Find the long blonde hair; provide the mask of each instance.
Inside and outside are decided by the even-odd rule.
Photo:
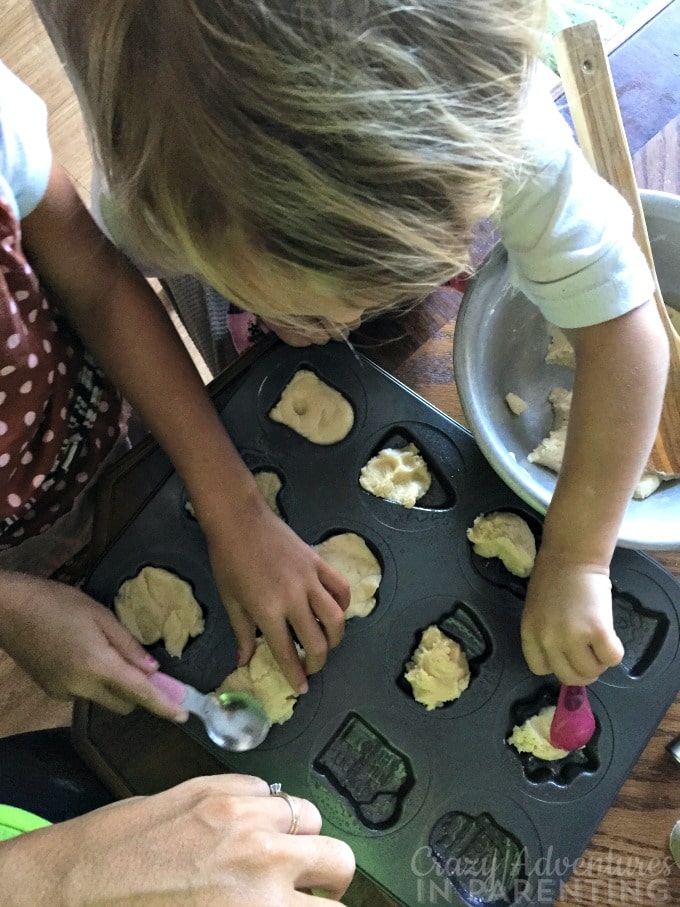
[[[112,192],[123,233],[129,235],[145,260],[167,270],[190,272],[229,296],[221,263],[229,259],[229,239],[236,230],[264,257],[335,281],[351,293],[371,293],[377,307],[423,296],[468,265],[468,248],[474,224],[497,208],[503,182],[521,160],[520,115],[523,87],[539,46],[544,0],[164,0],[84,0],[69,4],[66,38],[75,64],[95,153]]]

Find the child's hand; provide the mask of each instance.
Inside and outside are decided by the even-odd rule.
[[[261,630],[286,678],[295,690],[306,691],[306,674],[315,673],[323,667],[329,650],[340,642],[344,633],[344,613],[349,603],[349,587],[347,581],[333,569],[280,519],[273,514],[262,500],[256,512],[239,520],[237,538],[231,542],[221,534],[208,540],[213,572],[237,640],[240,664],[247,664],[254,651],[257,628]],[[291,634],[291,628],[306,653],[305,666],[301,664]]]
[[[592,565],[582,564],[572,565],[539,552],[530,581],[521,625],[522,647],[529,668],[537,675],[554,673],[562,683],[570,685],[586,685],[594,682],[605,669],[620,662],[624,653],[623,645],[614,631],[612,609],[611,586],[608,574]]]
[[[121,714],[128,713],[138,704],[167,719],[182,717],[183,713],[149,683],[148,679],[158,668],[157,663],[120,623],[112,613],[77,589],[59,583],[18,574],[2,574],[0,593],[0,644],[48,694],[58,699],[85,698]]]

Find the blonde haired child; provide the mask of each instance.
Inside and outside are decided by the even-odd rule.
[[[268,319],[286,340],[321,342],[371,313],[416,302],[470,264],[467,252],[473,226],[482,216],[495,216],[509,255],[513,280],[554,323],[569,331],[577,359],[572,417],[564,463],[545,523],[543,541],[529,587],[522,623],[523,648],[531,670],[574,684],[592,682],[624,652],[613,628],[609,566],[624,510],[649,453],[658,418],[668,364],[667,343],[652,304],[650,274],[632,238],[630,213],[622,199],[589,170],[551,101],[531,83],[545,5],[537,0],[417,0],[405,5],[394,0],[223,0],[166,0],[93,4],[78,0],[35,0],[68,67],[89,124],[95,157],[103,176],[102,211],[108,229],[124,249],[157,271],[188,275],[212,288],[205,292],[218,304],[221,295]],[[198,339],[225,330],[191,308],[183,314]]]

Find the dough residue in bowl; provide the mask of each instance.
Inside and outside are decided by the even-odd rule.
[[[299,369],[284,389],[278,402],[269,413],[269,417],[274,421],[287,426],[312,442],[321,445],[336,444],[348,435],[354,423],[354,411],[348,400],[339,392],[325,383],[313,371],[306,369]]]
[[[466,533],[468,540],[472,542],[475,553],[485,558],[498,557],[510,573],[523,578],[531,575],[536,555],[536,544],[534,536],[527,522],[516,513],[498,511],[485,515],[480,515],[475,519],[472,527],[468,528]]]
[[[429,490],[431,483],[431,474],[424,459],[415,444],[411,443],[402,448],[385,448],[369,460],[361,469],[359,481],[362,488],[375,496],[400,504],[407,508],[412,508],[416,503]]]
[[[556,387],[551,390],[548,398],[553,411],[553,422],[551,432],[527,456],[527,460],[532,463],[543,466],[556,473],[560,471],[564,455],[572,397],[572,392],[562,387]],[[632,497],[636,500],[643,500],[659,488],[666,477],[661,474],[651,470],[645,470],[633,491]]]
[[[198,636],[204,630],[204,621],[201,607],[194,597],[190,584],[166,569],[150,566],[146,566],[134,577],[122,583],[114,600],[115,613],[121,622],[141,644],[150,645],[163,639],[167,652],[172,656],[179,657],[190,638]]]
[[[427,710],[432,710],[457,699],[468,687],[470,680],[470,671],[466,656],[459,644],[444,634],[435,624],[426,628],[421,637],[420,642],[406,666],[404,678],[412,687],[415,700],[425,706]]]

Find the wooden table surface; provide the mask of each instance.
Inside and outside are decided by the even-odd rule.
[[[680,872],[670,861],[667,843],[670,830],[680,815],[680,766],[673,761],[664,747],[680,733],[680,696],[667,713],[622,788],[556,903],[561,907],[629,907],[633,905],[680,904]],[[223,771],[221,764],[174,726],[139,711],[122,718],[85,703],[78,703],[74,715],[74,739],[78,750],[118,795],[156,792],[193,775]],[[451,351],[459,294],[443,290],[423,309],[393,329],[396,339],[389,344],[368,342],[363,351],[452,418],[465,424],[453,379]],[[680,194],[680,115],[672,119],[658,110],[638,105],[627,112],[634,138],[631,142],[639,185]],[[163,456],[143,446],[122,471],[113,473],[108,487],[106,516],[99,524],[99,545],[121,524],[153,486],[165,464]],[[359,875],[343,902],[354,907],[389,907],[393,902]],[[664,46],[679,47],[680,10],[674,2],[651,23],[664,37]],[[657,559],[680,580],[680,551],[654,554]],[[639,72],[627,76],[623,56],[618,56],[618,82],[626,86],[642,82]],[[680,75],[673,83],[676,113],[680,108]],[[631,66],[638,66],[640,46],[635,44]],[[668,112],[668,88],[660,106]],[[657,38],[646,34],[652,48]],[[679,66],[674,48],[672,65]],[[442,899],[422,903],[447,903]],[[674,28],[675,42],[668,35]]]

